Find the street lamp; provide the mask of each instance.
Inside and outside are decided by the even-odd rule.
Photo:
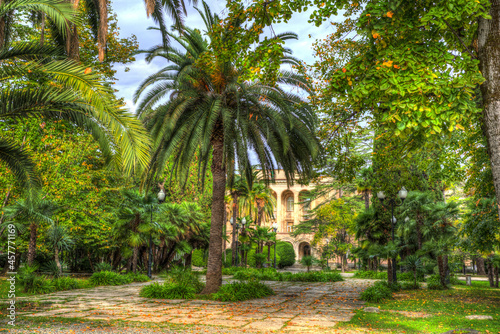
[[[394,198],[388,199],[386,204],[383,203],[386,199],[385,193],[382,191],[377,192],[377,196],[384,207],[387,208],[390,206],[391,210],[391,228],[392,238],[393,244],[395,241],[395,236],[394,231],[396,222],[396,218],[394,216],[394,208],[402,205],[407,196],[408,192],[403,186],[398,193],[397,197],[399,198],[400,202],[398,205],[397,201],[398,200]],[[397,283],[396,264],[396,255],[392,259],[392,273],[393,283]]]
[[[148,276],[151,280],[152,278],[152,234],[150,231],[149,242],[149,248],[148,267]],[[163,189],[161,189],[157,196],[159,203],[163,202],[165,198],[165,193]],[[151,204],[151,224],[153,227],[153,204]]]
[[[237,221],[235,222],[233,217],[231,217],[230,220],[233,230],[233,236],[236,235],[236,239],[234,240],[234,244],[236,257],[234,263],[235,266],[239,265],[238,264],[238,233],[239,225]],[[237,233],[235,234],[234,235],[234,230]]]
[[[277,266],[276,255],[276,251],[277,235],[275,235],[274,252],[274,268],[275,270]],[[272,224],[272,228],[275,234],[276,234],[278,229],[278,225],[276,221]]]

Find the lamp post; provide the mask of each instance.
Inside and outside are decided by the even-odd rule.
[[[233,238],[235,237],[234,241],[233,239],[233,244],[235,248],[235,255],[236,255],[234,263],[235,266],[238,266],[238,233],[239,225],[237,221],[235,222],[233,217],[231,217],[230,220],[233,230]]]
[[[276,221],[272,224],[272,228],[275,234],[274,252],[274,269],[278,268],[277,267],[276,254],[276,250],[277,236],[276,234],[278,229],[278,225]]]
[[[387,199],[386,205],[384,202],[386,199],[386,194],[382,191],[378,191],[377,195],[382,205],[386,208],[391,208],[391,231],[393,244],[395,241],[395,236],[394,231],[395,229],[396,219],[394,216],[394,208],[402,205],[407,196],[408,192],[403,186],[398,193],[397,197],[398,197],[400,201],[399,205],[396,198]],[[393,256],[392,261],[392,273],[393,283],[397,283],[396,264],[396,256]]]
[[[246,222],[246,218],[244,216],[241,220],[241,233],[243,233],[245,226]],[[244,254],[242,256],[241,263],[242,265],[244,258]],[[238,256],[237,254],[237,258],[238,260]]]
[[[152,278],[152,234],[150,231],[149,242],[149,248],[148,267],[148,276],[151,280]],[[160,204],[164,201],[165,197],[165,193],[163,189],[161,189],[159,193],[157,195],[158,200]],[[153,204],[151,204],[151,225],[153,225]]]

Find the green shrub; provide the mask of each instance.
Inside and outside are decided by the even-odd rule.
[[[36,276],[32,281],[30,286],[27,288],[25,288],[25,292],[30,293],[37,294],[41,294],[50,293],[55,291],[54,285],[53,285],[52,281],[45,276]]]
[[[125,275],[125,277],[126,275],[131,282],[146,282],[150,280],[148,276],[144,274],[134,273],[129,273]]]
[[[90,283],[95,286],[106,285],[113,285],[111,286],[118,285],[127,284],[132,282],[132,279],[130,275],[121,275],[117,273],[108,271],[103,271],[99,272],[95,272],[89,279]]]
[[[370,279],[381,279],[386,280],[388,279],[387,274],[387,272],[364,271],[357,271],[353,276],[353,278]]]
[[[112,271],[112,265],[108,263],[104,262],[102,262],[95,265],[94,266],[94,272],[108,271]]]
[[[193,287],[195,293],[201,292],[205,286],[200,280],[197,274],[193,273],[191,270],[182,268],[178,267],[172,269],[167,274],[165,284],[175,284],[184,285],[189,287]]]
[[[247,268],[241,267],[227,267],[222,269],[222,274],[225,275],[233,275],[238,272],[241,271],[245,270]]]
[[[77,279],[69,277],[60,277],[52,280],[52,283],[56,291],[60,291],[78,289],[82,287],[82,285]]]
[[[441,284],[440,277],[439,275],[432,275],[427,278],[427,288],[431,290],[443,290],[447,288]]]
[[[405,281],[414,281],[415,279],[413,272],[402,272],[404,273],[399,273],[397,274],[398,280]],[[423,282],[425,281],[423,273],[417,273],[417,282]]]
[[[147,298],[162,299],[194,299],[196,292],[195,288],[184,283],[169,283],[165,282],[164,284],[154,283],[143,287],[140,292],[140,296]]]
[[[392,291],[390,287],[388,286],[387,282],[377,282],[376,284],[368,288],[360,294],[360,299],[369,302],[377,303],[385,299],[389,299],[392,298]],[[383,284],[378,284],[381,283]]]
[[[199,249],[194,249],[192,255],[192,265],[198,267],[206,267],[207,265],[207,258],[205,254],[205,250]]]
[[[266,268],[261,270],[249,268],[249,269],[244,270],[236,272],[234,276],[235,279],[247,280],[252,279],[258,280],[279,281],[286,281],[309,282],[332,282],[343,281],[343,280],[340,274],[336,272],[326,272],[320,271],[306,272],[294,273],[296,274],[288,273],[282,273],[278,272],[273,268]]]
[[[234,282],[229,284],[225,284],[221,286],[218,292],[212,295],[213,300],[226,301],[241,301],[258,298],[261,298],[275,294],[273,290],[269,287],[264,284],[257,281],[250,281],[246,282]]]
[[[459,280],[456,276],[452,275],[451,277],[450,275],[450,284],[455,285],[464,285],[466,284],[465,281],[463,281]]]
[[[420,289],[421,286],[418,282],[416,286],[414,283],[414,281],[402,281],[401,283],[400,281],[401,289],[402,290],[415,290]]]
[[[57,268],[57,263],[53,260],[47,262],[42,266],[41,271],[47,273],[55,278],[59,277],[61,274],[58,267]],[[63,262],[60,263],[62,267],[65,267],[67,265]]]
[[[293,247],[290,243],[286,242],[279,242],[278,240],[276,247],[277,256],[279,256],[279,260],[277,260],[277,263],[280,268],[291,266],[295,264],[296,260],[295,252],[294,251]]]

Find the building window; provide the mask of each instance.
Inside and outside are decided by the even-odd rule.
[[[287,232],[291,233],[292,231],[293,233],[293,222],[288,222],[287,225]]]
[[[289,211],[294,211],[294,200],[293,196],[291,196],[287,198],[286,203],[286,210]]]

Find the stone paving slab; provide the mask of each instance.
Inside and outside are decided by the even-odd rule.
[[[83,320],[94,320],[109,321],[120,320],[143,323],[213,326],[218,329],[224,329],[252,333],[266,333],[270,331],[304,333],[327,333],[340,321],[350,321],[356,310],[363,307],[364,303],[358,299],[359,293],[372,284],[370,280],[350,280],[344,282],[328,283],[282,282],[264,282],[278,294],[271,297],[235,303],[199,300],[171,300],[147,299],[139,296],[140,287],[151,283],[139,283],[123,286],[107,287],[59,292],[43,296],[43,298],[27,297],[23,300],[36,300],[51,303],[51,308],[25,314],[29,317],[50,317],[79,318]]]

